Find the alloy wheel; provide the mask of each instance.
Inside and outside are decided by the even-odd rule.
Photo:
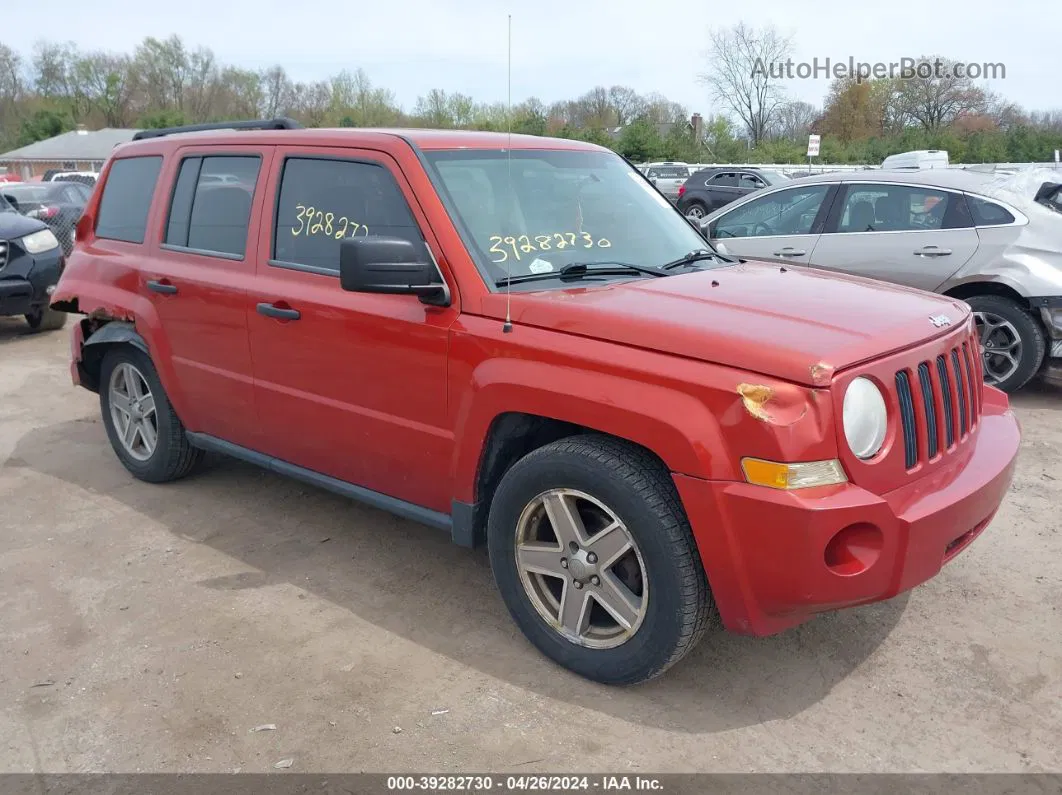
[[[648,604],[649,584],[645,565],[638,545],[622,520],[606,505],[586,493],[569,489],[554,489],[538,495],[524,509],[517,523],[515,553],[517,569],[526,594],[538,613],[553,630],[572,643],[589,648],[608,649],[622,645],[635,635],[643,622]]]
[[[135,366],[127,362],[121,362],[112,371],[108,387],[108,398],[113,425],[123,449],[133,458],[139,461],[147,461],[156,450],[158,438],[158,424],[154,397],[144,376]]]
[[[1011,377],[1019,368],[1023,352],[1021,337],[1013,324],[1001,316],[987,311],[973,312],[980,339],[980,347],[986,383],[995,386]]]

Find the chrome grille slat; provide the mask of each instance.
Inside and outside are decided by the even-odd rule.
[[[918,366],[919,383],[922,396],[925,423],[927,431],[928,457],[931,459],[935,457],[939,451],[938,434],[938,421],[929,364],[923,361]]]
[[[900,409],[900,418],[903,434],[905,461],[906,468],[911,469],[916,465],[918,457],[914,402],[908,374],[906,370],[901,370],[895,374],[895,381]]]
[[[951,358],[955,373],[956,382],[958,393],[958,398],[960,429],[960,438],[965,438],[968,431],[968,420],[966,400],[966,386],[960,366],[958,354],[956,349],[952,349],[951,354]]]
[[[952,447],[955,441],[954,418],[954,408],[952,396],[953,389],[944,355],[939,355],[936,360],[937,369],[942,391],[944,413],[946,448]]]
[[[0,241],[0,269],[2,269],[6,266],[8,257],[8,243],[5,241]]]
[[[909,471],[951,452],[971,435],[977,426],[983,409],[983,374],[981,367],[979,341],[975,332],[950,341],[945,349],[932,350],[928,359],[910,363],[895,372],[895,384],[904,449],[905,468]],[[920,398],[914,394],[916,377]],[[925,429],[924,437],[919,436],[923,422]]]

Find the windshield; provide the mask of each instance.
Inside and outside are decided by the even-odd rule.
[[[447,150],[425,152],[438,189],[448,204],[468,248],[488,285],[492,287],[500,280],[523,275],[552,273],[573,262],[591,267],[619,262],[655,268],[708,245],[680,214],[646,179],[615,153],[594,151],[526,150],[511,152],[511,164],[504,150]],[[559,279],[534,282],[530,290],[565,286]],[[613,278],[652,278],[633,271]]]
[[[31,186],[18,186],[4,189],[4,193],[12,196],[21,203],[24,202],[42,202],[46,200],[51,192],[48,188]]]
[[[770,185],[776,185],[780,183],[789,181],[789,178],[780,172],[769,170],[762,170],[760,173],[765,181]]]

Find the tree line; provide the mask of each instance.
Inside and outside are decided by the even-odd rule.
[[[1047,161],[1062,144],[1062,111],[1027,112],[965,79],[935,76],[902,80],[835,79],[821,107],[788,98],[783,80],[755,65],[782,62],[792,53],[792,42],[771,27],[756,29],[742,24],[710,31],[706,71],[700,76],[719,112],[705,114],[697,135],[691,122],[691,110],[659,93],[641,94],[626,86],[597,86],[574,98],[548,102],[532,96],[512,107],[512,132],[583,139],[608,146],[633,160],[802,162],[809,132],[823,135],[821,159],[831,163],[876,163],[889,154],[913,149],[944,148],[956,162]],[[289,116],[310,127],[401,126],[506,130],[511,120],[504,102],[481,102],[466,94],[431,89],[406,110],[388,88],[374,84],[364,69],[345,70],[322,80],[294,81],[280,64],[255,71],[221,63],[210,49],[190,46],[176,35],[166,39],[146,38],[128,54],[85,50],[72,43],[41,41],[27,54],[0,43],[0,152],[65,132],[78,126],[154,128],[201,122]]]

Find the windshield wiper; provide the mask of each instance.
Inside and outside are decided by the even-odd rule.
[[[684,256],[661,266],[661,270],[665,271],[688,265],[691,265],[699,261],[714,259],[724,263],[733,261],[713,250],[699,249],[690,252]]]
[[[659,277],[670,275],[658,268],[638,265],[625,262],[573,262],[562,266],[559,270],[541,273],[523,274],[510,277],[504,277],[496,280],[496,286],[502,287],[509,283],[514,284],[533,281],[550,279],[573,280],[587,277],[613,275],[625,275],[631,271]]]

